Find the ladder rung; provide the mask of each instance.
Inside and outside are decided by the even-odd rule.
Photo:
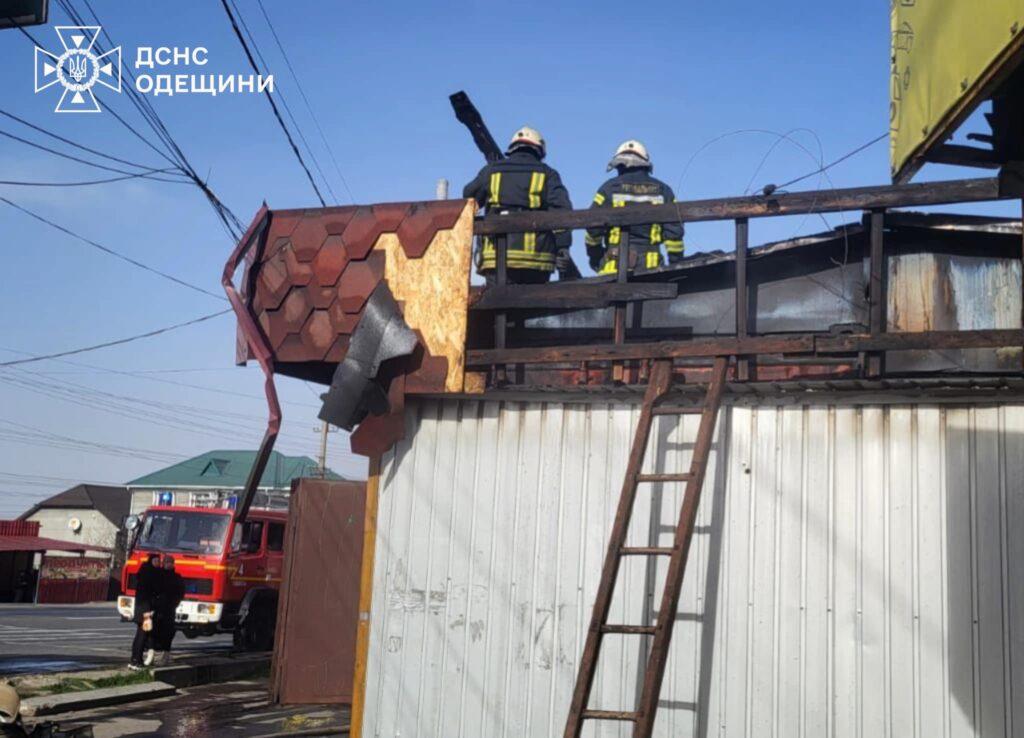
[[[624,547],[620,549],[620,554],[626,556],[634,556],[657,555],[671,556],[675,549],[670,547]]]
[[[635,712],[596,710],[584,710],[581,716],[583,719],[606,720],[629,721],[635,721],[639,719],[639,714]]]
[[[615,624],[611,625],[606,624],[601,626],[601,633],[620,634],[632,634],[653,635],[656,631],[656,626],[626,625],[619,625]]]
[[[663,406],[655,406],[652,410],[653,415],[677,415],[700,414],[704,411],[704,406],[689,406],[665,405]]]
[[[676,474],[640,474],[636,477],[638,482],[650,482],[654,483],[661,482],[686,482],[692,480],[692,475],[688,473],[678,473]]]

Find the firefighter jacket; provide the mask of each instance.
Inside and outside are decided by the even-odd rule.
[[[660,247],[664,245],[670,263],[681,260],[684,248],[683,240],[684,228],[680,221],[657,224],[647,224],[618,227],[588,229],[584,238],[591,267],[602,274],[616,273],[619,247],[628,241],[630,252],[630,269],[654,269],[662,264]],[[640,204],[656,205],[675,202],[673,191],[668,185],[655,178],[644,168],[623,169],[620,174],[605,182],[594,197],[591,208],[624,207]]]
[[[464,197],[473,199],[489,213],[510,213],[528,210],[572,209],[571,201],[557,171],[543,163],[538,156],[529,151],[518,150],[512,153],[505,159],[488,163],[464,189]],[[550,272],[555,270],[555,255],[558,250],[571,246],[572,235],[570,230],[553,232],[530,232],[507,235],[507,268],[512,269],[526,269]],[[496,267],[494,237],[486,236],[482,238],[477,264],[479,272],[493,271]]]

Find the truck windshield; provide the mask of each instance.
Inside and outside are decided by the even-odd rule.
[[[150,511],[145,514],[143,524],[135,547],[142,549],[175,552],[184,552],[204,554],[218,554],[223,553],[230,516],[217,514],[176,511]]]

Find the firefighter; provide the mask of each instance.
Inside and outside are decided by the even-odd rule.
[[[572,208],[568,193],[557,171],[543,163],[546,153],[545,141],[537,130],[524,125],[514,133],[508,148],[506,158],[488,163],[464,189],[464,197],[474,199],[488,213],[504,214],[532,210],[568,210]],[[565,270],[569,265],[569,249],[573,237],[570,230],[551,232],[530,232],[507,235],[507,277],[509,283],[531,284],[548,282],[554,269]],[[496,266],[495,237],[483,236],[477,256],[477,271],[486,277],[488,284],[494,284]]]
[[[628,243],[630,269],[653,269],[662,265],[661,246],[665,247],[669,264],[682,259],[684,249],[683,238],[684,228],[679,221],[658,224],[646,224],[618,227],[588,229],[584,237],[590,266],[600,274],[616,274],[619,248]],[[657,205],[675,202],[673,191],[668,185],[652,176],[653,166],[645,146],[637,140],[627,140],[619,146],[607,167],[608,171],[617,169],[617,175],[601,185],[593,200],[591,208],[624,207],[639,204]]]

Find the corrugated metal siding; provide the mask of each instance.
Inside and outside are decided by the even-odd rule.
[[[1024,408],[1020,407],[819,407],[731,407],[723,410],[676,627],[657,729],[658,736],[1024,736]],[[381,487],[364,736],[556,736],[561,734],[638,409],[634,406],[453,401],[424,401],[409,407],[407,438],[385,460]],[[591,707],[633,709],[638,691],[641,636],[608,636]],[[612,608],[615,623],[650,623],[666,566],[629,558]],[[648,485],[630,531],[633,545],[668,545],[678,511],[680,490]],[[648,465],[653,472],[684,469],[698,419],[663,419]],[[627,736],[628,725],[592,722],[585,735]]]

